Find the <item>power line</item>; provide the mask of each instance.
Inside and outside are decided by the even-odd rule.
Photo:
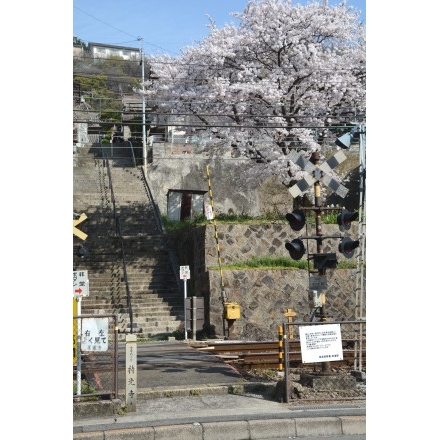
[[[177,61],[170,62],[153,60],[146,57],[146,61],[152,68],[154,64],[161,65],[170,65],[176,67],[207,67],[207,70],[214,70],[221,71],[238,69],[234,66],[222,66],[216,67],[211,64],[193,63],[184,63]],[[365,64],[350,68],[308,68],[313,72],[328,72],[332,74],[342,72],[352,72],[357,70],[363,72],[367,70]],[[76,60],[105,61],[110,59],[102,57],[85,56],[75,57]],[[292,70],[298,71],[298,67],[280,66],[276,66],[277,69]],[[139,60],[128,60],[113,58],[110,61],[128,62],[139,63]],[[261,67],[263,66],[255,66],[255,68]]]
[[[146,44],[160,49],[166,52],[173,53],[179,55],[178,53],[169,50],[156,45],[150,42],[144,40],[143,37],[137,36],[135,36],[124,31],[110,24],[105,22],[74,5],[73,6],[74,8],[80,11],[103,24],[112,28],[122,33],[134,38],[136,40],[128,41],[130,42],[116,43],[106,43],[109,44],[114,44],[112,45],[121,44],[125,44],[141,40]],[[90,43],[90,41],[85,39],[83,39],[78,36],[76,37],[79,39],[85,42]]]
[[[112,28],[118,31],[136,39],[136,40],[139,38],[126,32],[110,24],[105,22],[98,18],[90,14],[85,11],[74,5],[73,6],[74,8],[80,11],[94,19],[102,23],[107,26]]]

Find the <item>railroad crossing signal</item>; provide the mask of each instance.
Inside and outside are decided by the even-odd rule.
[[[86,239],[88,235],[83,232],[76,227],[76,226],[82,222],[87,219],[87,218],[86,214],[82,213],[79,217],[73,219],[73,234],[80,238],[80,239],[84,240]]]
[[[317,181],[319,181],[331,189],[338,195],[343,198],[347,195],[348,189],[327,174],[346,159],[345,154],[341,151],[338,152],[333,156],[319,166],[313,164],[298,153],[292,150],[286,157],[286,158],[291,160],[301,168],[309,173],[311,175],[307,175],[296,184],[289,189],[289,191],[294,198],[302,194]]]
[[[304,254],[305,252],[305,247],[301,239],[297,238],[285,244],[285,248],[289,251],[290,257],[295,260],[300,260]]]
[[[344,237],[339,245],[338,249],[346,258],[350,258],[353,257],[355,249],[360,246],[359,245],[360,243],[358,239],[354,241],[348,237]]]
[[[348,230],[350,229],[351,223],[353,221],[357,219],[358,217],[358,212],[350,212],[347,210],[343,208],[340,214],[338,214],[337,218],[337,222],[343,229]]]
[[[298,231],[302,229],[305,224],[306,221],[304,212],[300,210],[294,210],[293,212],[286,214],[286,218],[289,222],[290,225],[293,230]]]

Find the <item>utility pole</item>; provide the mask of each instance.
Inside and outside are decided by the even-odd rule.
[[[140,52],[141,56],[142,76],[142,133],[143,155],[143,161],[145,176],[147,173],[147,155],[146,134],[146,126],[145,103],[145,88],[144,84],[145,78],[144,59],[143,50],[141,46]],[[138,40],[142,41],[142,47],[143,45],[143,38],[139,37],[138,36]]]

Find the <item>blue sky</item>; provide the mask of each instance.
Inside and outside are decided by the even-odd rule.
[[[229,12],[243,11],[249,0],[161,0],[157,2],[142,0],[130,0],[123,2],[115,0],[73,0],[73,35],[87,42],[94,42],[133,47],[141,47],[142,43],[136,40],[139,37],[143,38],[143,51],[148,54],[162,54],[167,53],[172,56],[179,55],[181,49],[189,45],[194,45],[196,40],[200,40],[207,36],[208,32],[206,26],[209,22],[207,14],[214,19],[218,27],[222,27],[226,24],[234,21]],[[361,17],[366,23],[366,0],[348,0],[347,3],[363,13]],[[310,0],[293,0],[292,4],[307,4]],[[340,0],[327,0],[328,5],[340,4]]]

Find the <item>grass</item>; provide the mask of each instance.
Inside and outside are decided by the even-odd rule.
[[[288,224],[284,214],[281,214],[268,212],[261,216],[255,217],[245,214],[235,215],[237,214],[217,214],[214,221],[218,224],[264,224],[276,222],[280,222]],[[162,215],[162,220],[167,232],[176,232],[196,227],[208,225],[213,223],[213,221],[207,219],[202,213],[193,218],[189,218],[182,220],[174,221],[168,220],[166,215]],[[333,212],[329,212],[321,215],[321,222],[325,224],[337,224],[337,219],[338,211]],[[316,220],[315,215],[312,211],[306,211],[306,219],[307,223],[315,225]]]
[[[309,263],[305,260],[295,260],[285,257],[264,257],[252,259],[244,262],[239,262],[227,265],[222,265],[222,270],[242,270],[249,269],[272,270],[286,269],[295,270],[300,270],[298,269],[306,270],[313,269],[313,263],[311,262],[309,268]],[[356,269],[356,259],[351,259],[349,260],[344,260],[338,263],[337,269]],[[219,266],[209,266],[208,270],[220,270]]]
[[[252,269],[270,269],[274,270],[279,269],[301,269],[308,270],[314,268],[312,263],[309,267],[309,262],[305,260],[295,260],[285,257],[260,257],[246,261],[222,266],[223,269],[235,270]],[[264,224],[278,222],[288,223],[284,215],[269,212],[256,218],[246,214],[218,214],[215,219],[217,224]],[[206,219],[205,215],[201,214],[192,218],[188,218],[182,221],[171,221],[167,219],[166,214],[162,216],[163,223],[168,233],[181,232],[190,229],[205,225],[212,224],[212,221]],[[340,211],[336,208],[334,212],[329,211],[321,216],[321,222],[325,224],[337,224],[337,216]],[[352,269],[356,268],[356,259],[349,259],[338,262],[337,269]],[[305,210],[307,223],[315,225],[315,215],[313,211]],[[211,266],[209,270],[219,270],[219,266]]]
[[[285,257],[278,257],[274,258],[268,257],[259,257],[261,258],[256,258],[243,262],[238,262],[233,264],[227,265],[222,265],[223,269],[237,270],[246,269],[307,269],[308,265],[307,261],[303,260],[293,260],[289,258]],[[219,269],[218,266],[213,266],[208,269],[213,270]]]
[[[96,390],[92,387],[90,387],[86,380],[83,379],[81,382],[81,395],[77,395],[77,383],[74,379],[73,384],[73,395],[76,396],[80,397],[83,401],[98,401],[99,399],[98,397],[94,396],[86,396],[89,394],[94,394]],[[82,396],[85,395],[84,397]]]

